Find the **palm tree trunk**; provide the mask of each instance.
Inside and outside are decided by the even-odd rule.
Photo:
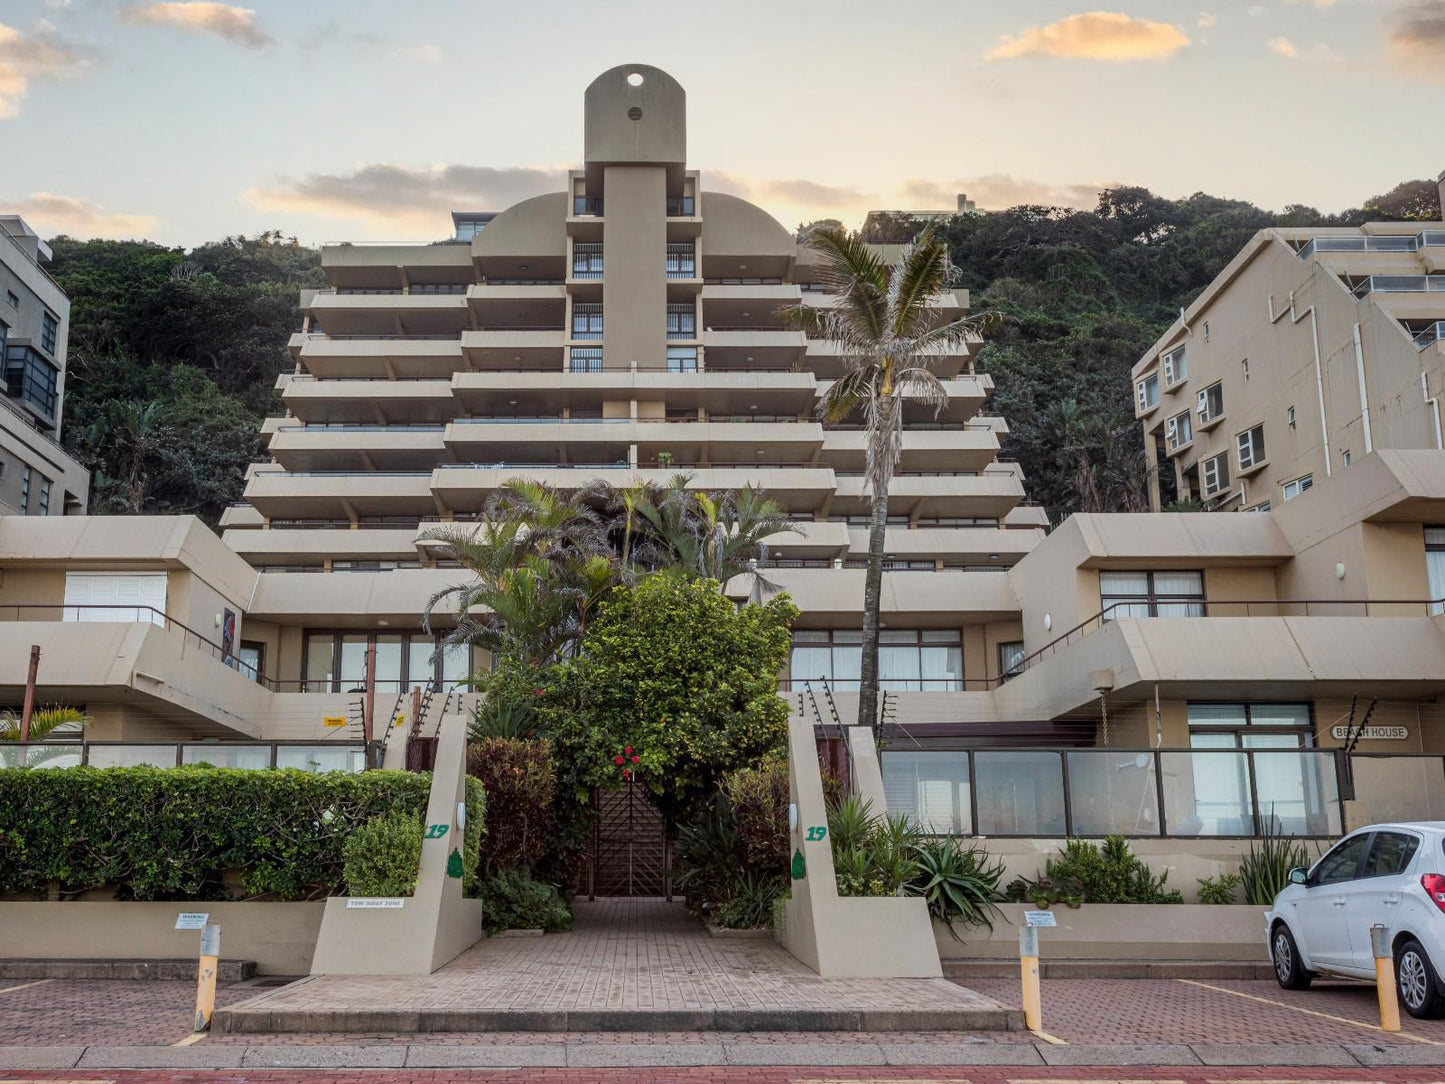
[[[888,481],[887,477],[874,483],[871,510],[868,561],[865,582],[860,676],[858,725],[873,729],[877,724],[880,609],[881,603],[881,581],[886,544],[886,531],[888,508]]]

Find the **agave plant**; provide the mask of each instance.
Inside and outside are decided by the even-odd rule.
[[[1276,897],[1288,884],[1288,875],[1291,868],[1309,865],[1308,853],[1304,845],[1281,835],[1276,828],[1276,821],[1271,808],[1271,815],[1265,820],[1258,843],[1251,841],[1249,854],[1242,858],[1239,874],[1244,890],[1246,903],[1257,906],[1270,906]]]
[[[994,904],[1002,898],[998,886],[1005,872],[1003,861],[990,862],[988,854],[980,849],[949,837],[933,837],[921,840],[915,847],[916,875],[908,886],[909,894],[924,897],[931,916],[947,925],[954,940],[960,940],[954,924],[992,926],[992,917],[999,912]]]

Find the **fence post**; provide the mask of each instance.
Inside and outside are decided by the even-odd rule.
[[[220,925],[207,923],[202,929],[201,937],[194,1025],[194,1032],[206,1031],[209,1027],[214,1007],[220,945]]]

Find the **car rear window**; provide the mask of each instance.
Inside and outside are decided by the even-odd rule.
[[[1363,878],[1401,874],[1407,869],[1420,844],[1418,837],[1402,832],[1381,831],[1377,833],[1365,862]]]

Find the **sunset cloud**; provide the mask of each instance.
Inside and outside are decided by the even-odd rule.
[[[1042,27],[1030,26],[1014,37],[1005,36],[984,58],[991,61],[1032,57],[1101,60],[1115,62],[1168,59],[1190,44],[1190,40],[1180,28],[1172,24],[1132,18],[1122,13],[1096,11],[1073,15]]]
[[[115,213],[85,199],[41,191],[33,193],[29,198],[5,205],[7,210],[18,214],[46,233],[62,233],[84,239],[98,238],[125,239],[144,237],[154,229],[158,219],[150,215]]]
[[[253,9],[207,0],[171,0],[122,9],[117,13],[122,20],[138,24],[172,26],[189,32],[212,35],[246,48],[261,49],[274,45],[274,40],[257,25]]]
[[[384,163],[368,163],[349,173],[319,173],[280,179],[273,186],[248,189],[244,201],[259,210],[305,214],[341,220],[362,221],[375,227],[409,230],[424,236],[450,233],[450,210],[501,210],[522,199],[565,188],[565,170],[527,167],[498,168],[457,165],[410,167]]]
[[[53,25],[42,21],[29,35],[0,22],[0,119],[18,116],[21,100],[26,96],[31,80],[64,79],[78,77],[89,67],[90,59],[80,48],[62,38]]]
[[[1441,51],[1445,48],[1445,0],[1408,0],[1393,11],[1387,18],[1389,50],[1408,70],[1437,82],[1445,82],[1445,68],[1440,62]]]

